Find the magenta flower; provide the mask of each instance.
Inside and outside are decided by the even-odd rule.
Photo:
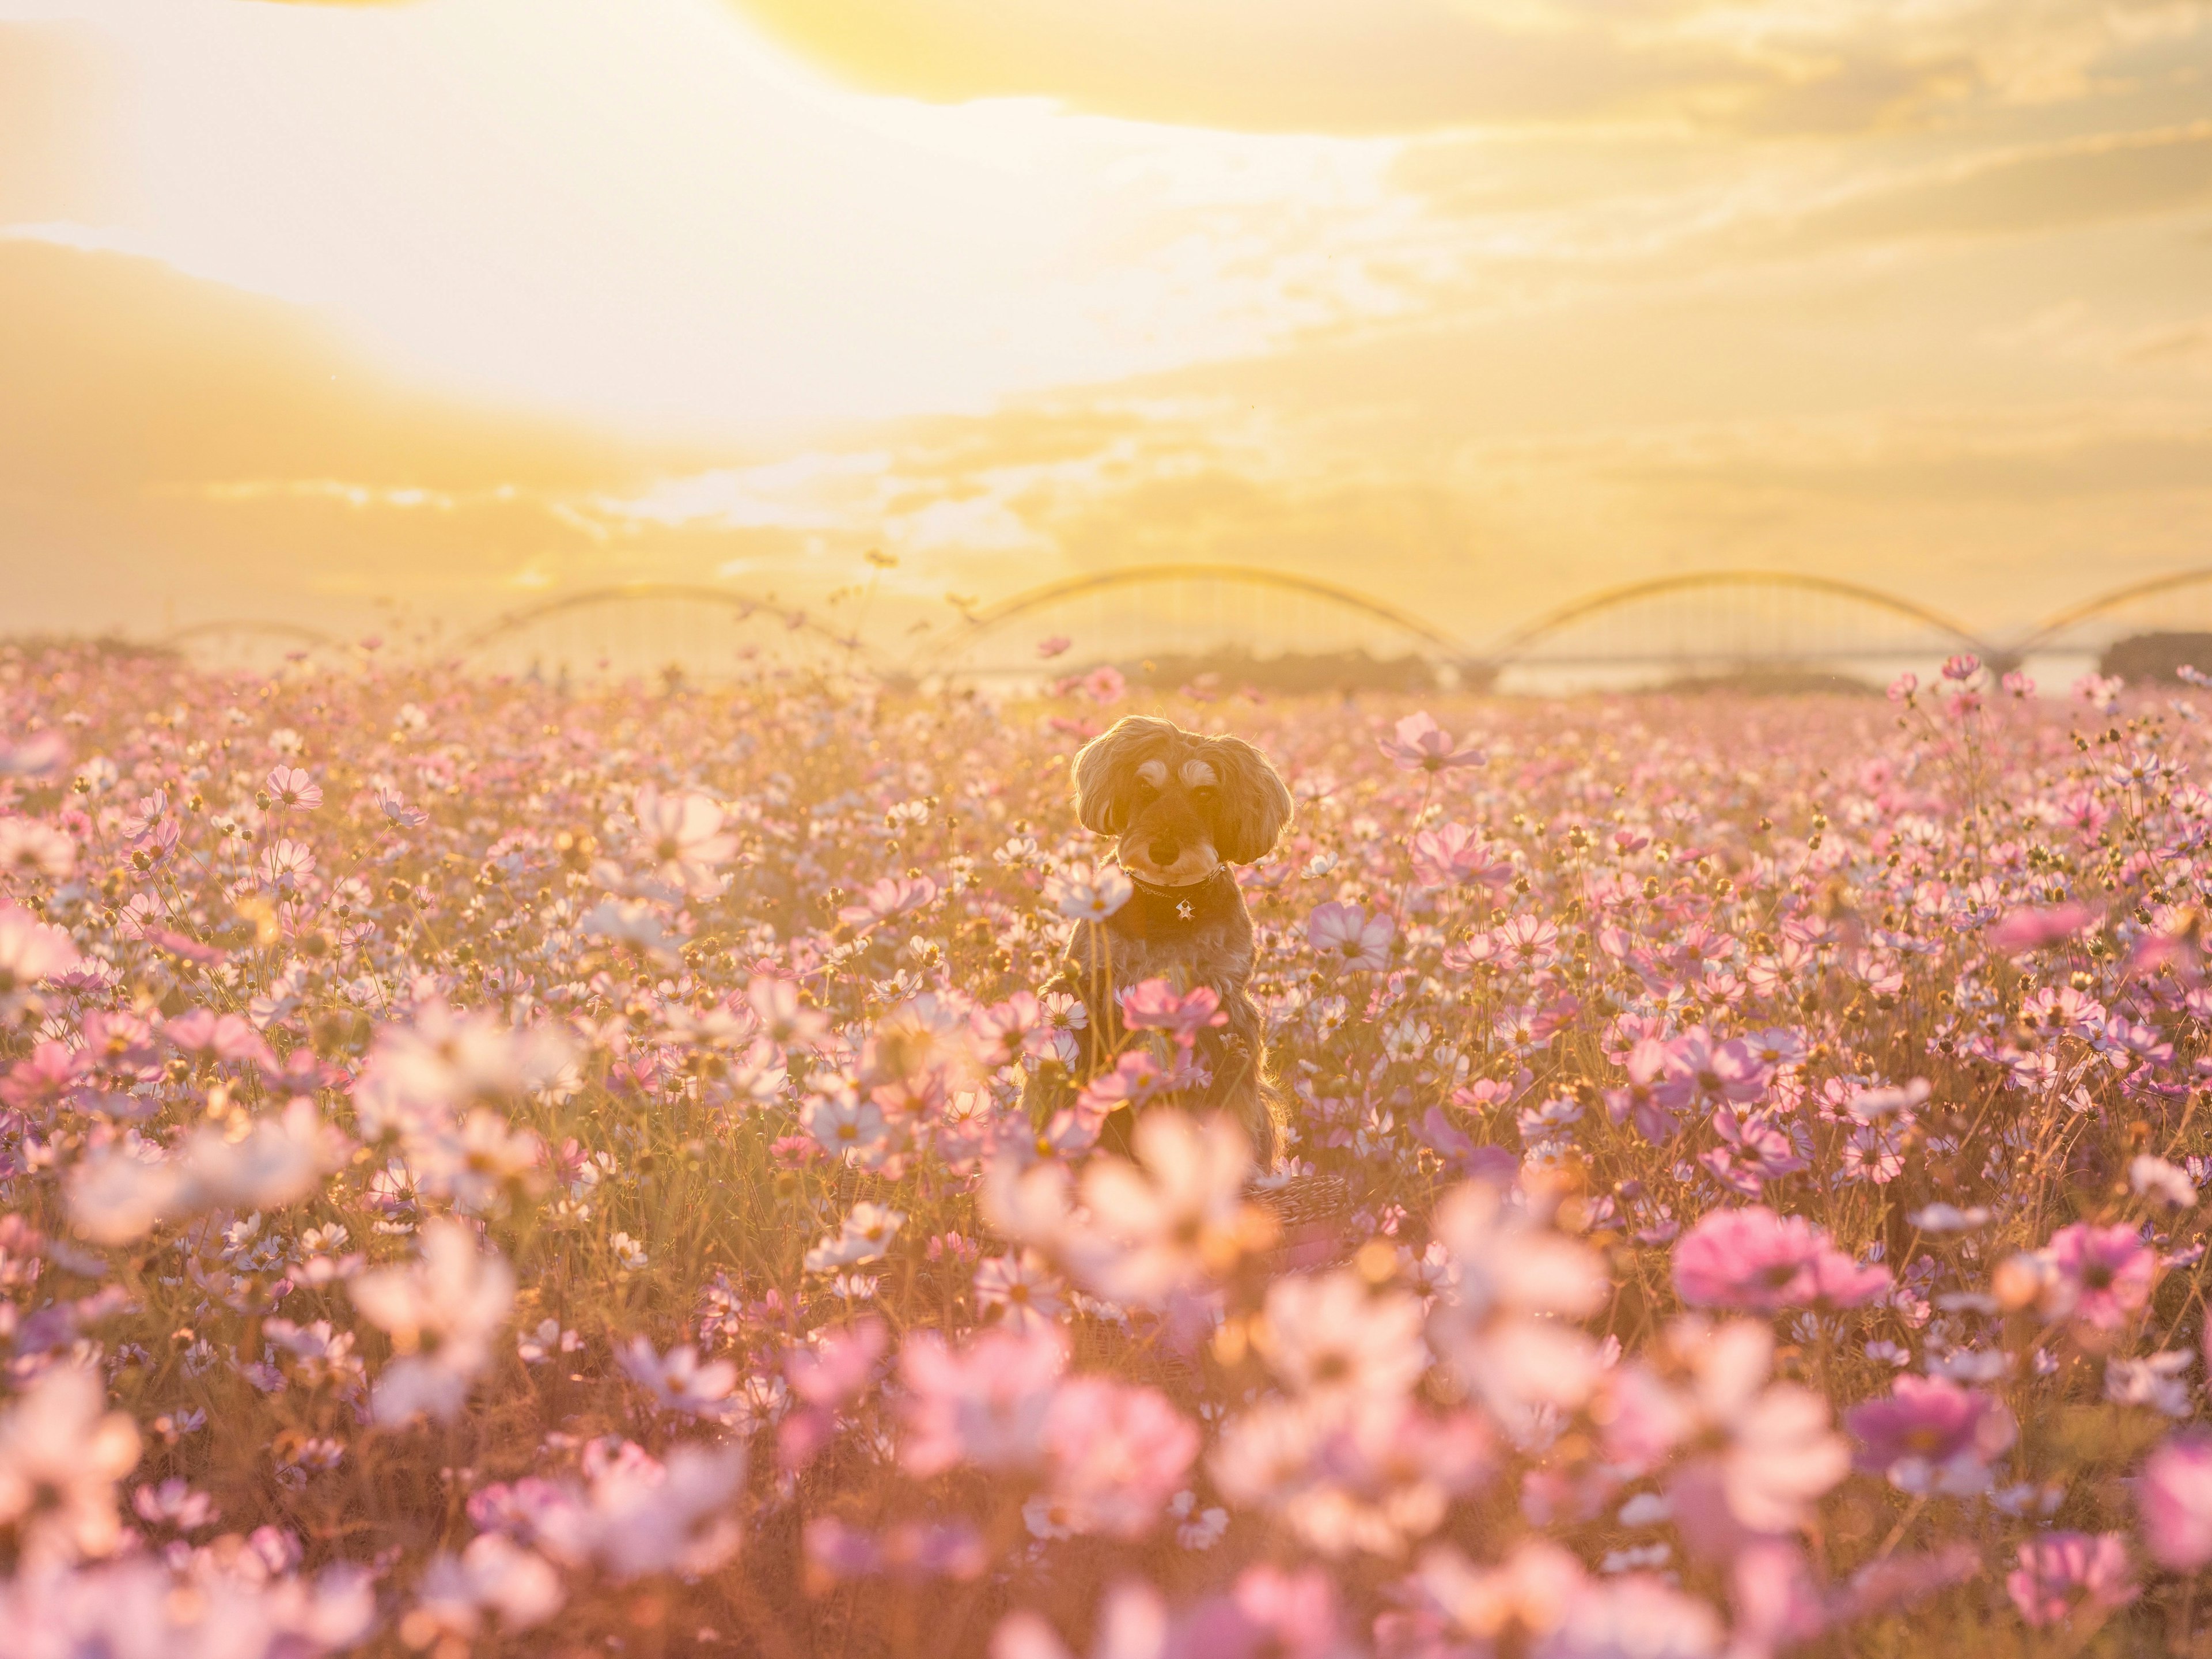
[[[1057,1522],[1073,1531],[1135,1538],[1151,1528],[1166,1503],[1183,1484],[1200,1446],[1200,1431],[1158,1390],[1091,1374],[1066,1380],[1054,1395],[1043,1426],[1042,1442],[1051,1465],[1050,1490]]]
[[[2006,1577],[2006,1589],[2025,1622],[2040,1628],[2065,1621],[2078,1609],[2087,1608],[2100,1613],[2130,1601],[2136,1595],[2122,1538],[2117,1534],[2087,1534],[2071,1531],[2054,1533],[2020,1545],[2017,1566]]]
[[[1227,1024],[1228,1015],[1221,1006],[1218,994],[1210,986],[1198,986],[1186,994],[1178,993],[1163,978],[1144,980],[1120,993],[1124,1021],[1132,1030],[1159,1030],[1170,1033],[1179,1045],[1190,1047],[1201,1030]]]
[[[2010,911],[1984,934],[1990,949],[2004,955],[2019,955],[2059,942],[2077,933],[2097,921],[2097,914],[2083,903],[2070,901],[2048,908],[2022,907]]]
[[[1919,1497],[1936,1492],[1954,1496],[1972,1495],[1988,1489],[1990,1465],[2013,1444],[2017,1431],[2012,1415],[2001,1400],[1943,1378],[1922,1378],[1908,1375],[1896,1378],[1890,1398],[1868,1401],[1847,1413],[1845,1425],[1860,1444],[1856,1467],[1882,1474],[1899,1489]]]
[[[850,927],[867,927],[927,907],[935,901],[938,891],[936,882],[927,877],[910,878],[886,876],[873,882],[860,894],[857,903],[842,907],[838,911],[839,921]]]
[[[1464,767],[1479,767],[1486,763],[1487,755],[1475,748],[1455,748],[1451,734],[1439,727],[1431,716],[1422,711],[1397,721],[1394,737],[1376,740],[1379,750],[1403,769],[1436,774]]]
[[[1762,1205],[1709,1212],[1677,1243],[1672,1257],[1677,1291],[1690,1305],[1768,1311],[1810,1301],[1814,1287],[1812,1264],[1821,1243],[1815,1229],[1802,1217],[1781,1217]]]
[[[1316,908],[1309,921],[1308,939],[1319,955],[1347,969],[1377,971],[1388,966],[1390,945],[1396,927],[1389,917],[1379,915],[1370,917],[1360,905],[1329,902]]]
[[[2212,1437],[2199,1432],[2171,1437],[2152,1454],[2135,1485],[2135,1498],[2141,1518],[2144,1545],[2154,1559],[2171,1570],[2190,1574],[2212,1563]]]
[[[1458,823],[1446,823],[1435,829],[1419,831],[1413,839],[1412,855],[1416,879],[1425,886],[1439,888],[1478,884],[1494,888],[1511,881],[1516,869],[1506,853],[1484,842],[1479,833]]]
[[[2054,1272],[2054,1283],[2045,1305],[2058,1316],[2068,1317],[2100,1331],[2116,1331],[2129,1326],[2147,1305],[2157,1269],[2157,1256],[2129,1226],[2117,1225],[2100,1227],[2078,1222],[2054,1234],[2044,1253]]]
[[[908,1433],[902,1448],[902,1460],[910,1473],[925,1477],[966,1463],[995,1470],[1032,1465],[1042,1455],[1043,1430],[1066,1357],[1066,1343],[1056,1327],[1018,1332],[1000,1327],[983,1331],[963,1349],[954,1350],[933,1331],[908,1337],[901,1352],[901,1375],[908,1393],[904,1406]]]

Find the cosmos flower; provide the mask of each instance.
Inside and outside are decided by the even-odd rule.
[[[723,809],[709,797],[695,790],[665,794],[655,784],[640,786],[631,802],[636,829],[633,849],[650,879],[666,888],[699,898],[718,896],[726,884],[716,872],[716,866],[728,860],[737,851],[737,838],[723,832]]]
[[[1991,1466],[2014,1442],[2017,1427],[2002,1400],[1939,1377],[1923,1379],[1907,1375],[1896,1378],[1890,1397],[1856,1407],[1846,1417],[1846,1426],[1860,1445],[1856,1466],[1884,1475],[1893,1485],[1912,1495],[1972,1496],[1989,1489]]]
[[[1761,1205],[1711,1212],[1680,1238],[1674,1250],[1674,1272],[1677,1291],[1689,1305],[1761,1311],[1818,1304],[1842,1307],[1860,1305],[1885,1291],[1890,1280],[1885,1269],[1858,1264],[1829,1243],[1824,1232],[1801,1217],[1782,1217]]]
[[[1308,939],[1321,958],[1345,970],[1378,971],[1389,966],[1390,945],[1396,932],[1395,923],[1385,915],[1369,915],[1360,905],[1329,902],[1317,907],[1310,919],[1307,930]]]
[[[2018,1547],[2017,1564],[2004,1579],[2006,1589],[2025,1623],[2038,1628],[2068,1621],[2078,1612],[2100,1613],[2130,1601],[2136,1595],[2123,1539],[2117,1534],[2090,1534],[2063,1530],[2028,1540]]]
[[[460,1412],[471,1382],[494,1358],[492,1339],[505,1324],[516,1292],[513,1272],[502,1257],[480,1249],[472,1231],[462,1223],[441,1219],[429,1222],[422,1230],[421,1257],[412,1264],[369,1270],[351,1280],[350,1295],[364,1316],[390,1334],[400,1356],[386,1365],[375,1385],[372,1401],[379,1420],[397,1423],[422,1413],[448,1419]]]
[[[1044,899],[1063,917],[1079,921],[1103,922],[1121,910],[1134,894],[1133,883],[1118,866],[1105,864],[1089,870],[1070,869],[1048,879],[1044,889]]]
[[[1158,1390],[1094,1374],[1067,1378],[1053,1393],[1039,1436],[1048,1464],[1048,1491],[1058,1522],[1072,1531],[1134,1538],[1154,1526],[1169,1498],[1182,1486],[1200,1445],[1198,1430]]]
[[[2192,1573],[2212,1563],[2212,1437],[2195,1432],[2172,1437],[2152,1453],[2133,1486],[2146,1550],[2157,1563],[2177,1572]]]
[[[1277,1279],[1268,1289],[1257,1342],[1270,1367],[1291,1391],[1316,1399],[1340,1395],[1402,1396],[1412,1390],[1427,1368],[1430,1356],[1422,1334],[1424,1312],[1418,1299],[1403,1292],[1376,1291],[1355,1273],[1342,1271],[1316,1277],[1291,1275]]]
[[[1478,748],[1455,748],[1450,734],[1440,728],[1430,715],[1423,712],[1404,717],[1396,723],[1391,737],[1376,740],[1382,754],[1405,770],[1434,773],[1486,764],[1487,756]]]
[[[301,769],[279,765],[268,775],[263,787],[271,805],[281,810],[303,811],[311,811],[321,805],[324,798],[321,787]]]
[[[917,1333],[902,1346],[900,1362],[906,1432],[899,1453],[903,1465],[916,1476],[927,1476],[965,1463],[992,1470],[1032,1466],[1043,1455],[1045,1426],[1066,1360],[1066,1341],[1055,1326],[1020,1331],[1002,1328],[982,1331],[963,1348],[955,1348],[932,1332]]]
[[[18,1528],[26,1557],[33,1562],[105,1556],[116,1548],[120,1536],[115,1486],[137,1462],[142,1442],[130,1416],[106,1410],[106,1392],[94,1371],[66,1364],[48,1368],[0,1416],[0,1524]]]

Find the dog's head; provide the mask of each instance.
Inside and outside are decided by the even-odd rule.
[[[1257,750],[1240,739],[1189,732],[1163,719],[1127,715],[1080,750],[1074,765],[1078,815],[1086,829],[1119,838],[1119,860],[1130,873],[1156,886],[1182,886],[1205,880],[1224,864],[1253,863],[1271,851],[1292,816],[1292,799],[1280,778]]]

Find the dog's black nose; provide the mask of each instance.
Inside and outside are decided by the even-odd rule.
[[[1151,842],[1147,849],[1151,860],[1155,866],[1164,867],[1174,864],[1179,854],[1179,847],[1175,840],[1166,837],[1157,837]]]

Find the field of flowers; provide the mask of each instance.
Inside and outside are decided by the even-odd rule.
[[[1260,1659],[2212,1653],[2212,1436],[2203,1431],[2204,1178],[2212,1170],[2212,1000],[2200,952],[2212,833],[2199,694],[2093,681],[2047,701],[1966,660],[1888,699],[1268,700],[1192,690],[1145,709],[1256,742],[1293,788],[1298,816],[1273,859],[1241,872],[1261,939],[1254,983],[1291,1118],[1279,1167],[1254,1170],[1237,1128],[1155,1103],[1126,1159],[1093,1149],[1105,1104],[1157,1086],[1210,1008],[1168,985],[1133,1000],[1131,1054],[1048,1124],[1021,1113],[1027,1075],[1086,1060],[1080,1007],[1039,993],[1075,917],[1112,908],[1128,888],[1067,805],[1073,750],[1134,702],[1110,670],[1008,703],[792,678],[567,694],[362,658],[358,672],[238,678],[88,644],[0,649],[0,1655],[295,1659],[354,1652]]]

